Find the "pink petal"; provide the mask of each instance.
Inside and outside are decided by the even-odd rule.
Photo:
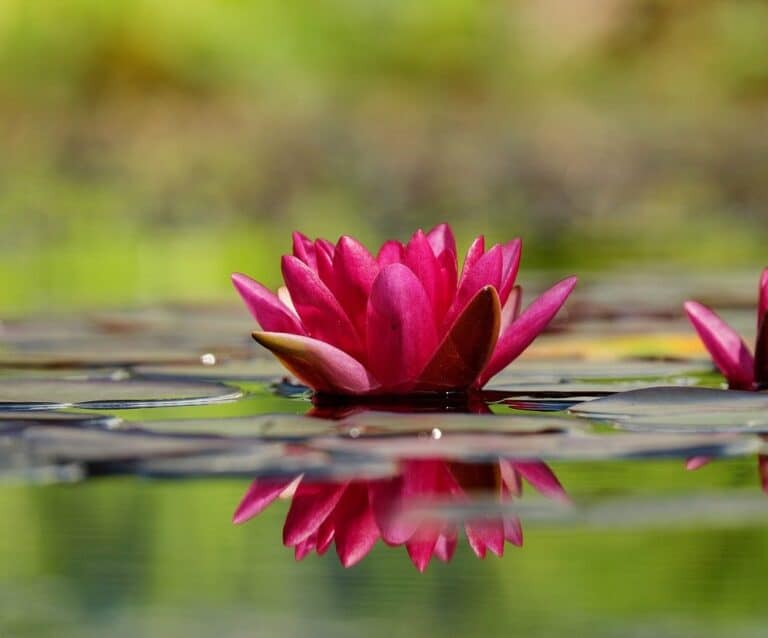
[[[314,242],[300,232],[296,231],[292,234],[293,244],[293,255],[302,262],[316,272],[317,270],[316,251]]]
[[[445,223],[441,223],[429,231],[426,235],[433,252],[437,258],[440,254],[447,251],[453,255],[455,261],[457,253],[456,242],[452,231],[449,225]]]
[[[418,531],[406,544],[406,550],[412,562],[419,572],[424,572],[436,550],[436,547],[440,533],[436,524],[428,523],[421,526]]]
[[[328,240],[320,238],[315,241],[315,251],[318,256],[321,252],[333,259],[335,251],[335,247],[333,243]]]
[[[416,275],[423,286],[429,300],[430,306],[434,309],[438,297],[440,293],[440,267],[430,245],[422,231],[418,229],[406,246],[403,263]]]
[[[498,296],[495,289],[489,286],[480,290],[457,318],[440,344],[419,378],[416,386],[421,389],[440,390],[466,389],[474,383],[490,359],[498,338],[501,312]]]
[[[335,527],[333,517],[330,517],[319,526],[317,533],[316,550],[317,554],[321,556],[326,553],[332,542],[335,536]]]
[[[485,252],[485,245],[484,238],[482,235],[475,238],[469,247],[462,267],[461,275],[459,278],[459,285],[461,285],[468,274],[473,268],[477,261],[482,257]]]
[[[757,326],[757,333],[755,349],[754,380],[758,390],[762,390],[768,387],[768,267],[762,271],[760,281],[759,292]]]
[[[380,267],[382,268],[394,263],[400,263],[404,260],[405,248],[401,243],[393,240],[389,240],[382,245],[377,255],[377,261]]]
[[[538,491],[543,495],[558,501],[569,503],[570,500],[565,490],[549,466],[545,463],[541,461],[531,461],[527,462],[513,461],[512,463],[514,470],[524,478]]]
[[[253,332],[253,338],[260,344],[271,351],[289,371],[293,373],[300,381],[316,391],[346,394],[364,394],[378,388],[376,382],[362,364],[341,350],[321,341],[308,337],[270,332]]]
[[[754,361],[752,356],[740,336],[717,315],[710,309],[695,301],[687,301],[684,305],[688,317],[711,356],[716,365],[725,377],[731,389],[752,390],[754,381]]]
[[[691,471],[696,470],[706,465],[712,461],[712,457],[706,456],[695,456],[687,459],[685,465],[685,469]]]
[[[283,256],[282,267],[284,280],[308,336],[326,342],[343,350],[359,360],[363,360],[364,352],[360,341],[352,323],[336,298],[315,271],[293,256]]]
[[[319,250],[317,253],[317,272],[320,279],[335,296],[336,280],[336,274],[334,270],[333,261],[334,255],[324,250]]]
[[[385,389],[400,389],[416,379],[435,350],[437,340],[431,306],[421,283],[409,268],[401,264],[392,264],[382,269],[374,282],[369,300],[367,313],[368,363],[370,369]]]
[[[294,495],[283,529],[283,541],[286,546],[295,546],[310,537],[328,517],[341,498],[346,488],[346,483],[334,484],[313,484],[302,481],[298,487]]]
[[[512,496],[518,497],[522,495],[522,481],[521,476],[516,470],[512,462],[504,459],[500,459],[499,464],[499,468],[502,481],[503,484]]]
[[[758,306],[758,315],[757,322],[759,327],[768,312],[768,268],[765,268],[761,274],[759,285]]]
[[[518,237],[506,243],[502,246],[503,260],[501,283],[499,293],[502,304],[505,304],[514,285],[518,273],[521,255],[522,246],[522,242]]]
[[[305,333],[300,321],[292,312],[276,295],[260,284],[244,274],[234,273],[231,278],[235,287],[253,316],[263,330],[304,335]]]
[[[453,303],[446,315],[444,321],[451,324],[478,291],[487,286],[493,286],[498,291],[500,287],[502,273],[503,259],[502,249],[500,245],[495,245],[486,253],[469,269],[465,268]]]
[[[316,533],[303,541],[294,546],[294,550],[295,560],[299,561],[306,557],[316,546]]]
[[[257,480],[252,483],[236,510],[233,516],[233,523],[238,524],[244,523],[260,513],[277,498],[294,481],[293,477],[282,479],[267,479]]]
[[[351,237],[344,236],[338,242],[333,260],[334,280],[333,292],[355,326],[361,338],[365,340],[365,332],[367,303],[373,283],[379,271],[379,264],[363,245]]]
[[[762,489],[764,493],[768,494],[768,455],[762,454],[758,454],[758,472]]]
[[[505,540],[516,546],[521,547],[523,544],[523,532],[521,523],[519,518],[513,515],[506,515],[503,519],[504,532]]]
[[[368,554],[379,538],[379,531],[369,504],[367,487],[361,483],[351,483],[333,513],[335,528],[336,550],[343,566],[349,567],[360,561],[364,556]]]
[[[437,258],[439,268],[437,281],[438,283],[436,297],[434,303],[434,312],[437,325],[443,325],[445,321],[444,317],[455,300],[457,289],[457,262],[455,253],[448,251],[444,251]]]
[[[522,298],[522,290],[520,286],[513,286],[513,287],[508,296],[507,300],[502,307],[501,318],[500,333],[504,334],[509,326],[516,320],[520,313]]]
[[[577,282],[576,277],[570,277],[561,281],[537,298],[507,329],[500,337],[490,362],[480,377],[479,383],[480,387],[520,355],[546,327],[554,317],[565,302]]]

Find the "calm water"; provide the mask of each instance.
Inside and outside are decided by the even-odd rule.
[[[543,338],[530,355],[499,377],[487,402],[445,412],[392,412],[392,406],[314,408],[302,390],[279,382],[282,371],[247,342],[248,321],[231,309],[161,309],[70,318],[59,322],[28,320],[5,324],[0,356],[0,637],[199,636],[519,635],[524,636],[762,636],[766,631],[763,575],[768,567],[768,497],[762,492],[756,467],[766,413],[760,396],[718,400],[715,409],[692,386],[719,387],[720,380],[700,353],[685,323],[646,304],[644,320],[623,320],[593,312],[606,289],[599,288],[570,316],[570,329]],[[519,517],[523,538],[522,548],[506,542],[503,557],[476,558],[462,532],[452,561],[432,560],[422,574],[411,563],[405,546],[386,546],[381,540],[354,566],[344,569],[334,549],[296,561],[293,549],[282,545],[290,492],[243,525],[232,525],[232,516],[252,481],[304,475],[303,484],[316,487],[351,481],[370,489],[427,463],[441,463],[464,488],[466,499],[421,499],[409,514],[445,525]],[[663,385],[673,387],[672,405],[656,391],[640,399],[642,418],[621,416],[622,406],[606,403],[610,418],[571,414],[563,409],[616,391]],[[497,499],[506,460],[525,474],[522,495],[500,505]],[[531,478],[530,467],[550,470],[570,499],[570,505]],[[734,322],[749,326],[748,299],[730,299]],[[703,454],[714,459],[696,471],[685,471],[686,459]]]

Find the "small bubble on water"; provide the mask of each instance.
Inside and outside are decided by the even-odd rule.
[[[437,428],[433,428],[430,435],[432,439],[437,440],[441,439],[442,435],[442,431],[441,430]]]
[[[203,365],[215,365],[217,361],[216,356],[212,353],[206,353],[201,356],[200,360]]]
[[[358,427],[354,427],[350,429],[348,433],[351,438],[357,438],[360,436],[361,432],[359,428]]]

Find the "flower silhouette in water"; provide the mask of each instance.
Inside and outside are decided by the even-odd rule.
[[[294,479],[260,479],[253,482],[236,511],[233,519],[235,523],[243,523],[257,515],[282,494],[290,495],[292,499],[283,530],[283,544],[294,548],[296,560],[300,560],[313,551],[322,556],[334,543],[341,563],[346,567],[354,565],[367,555],[379,540],[390,546],[404,546],[411,560],[419,571],[425,570],[433,556],[445,562],[451,560],[457,545],[459,524],[455,518],[441,517],[439,505],[468,506],[479,498],[491,497],[498,503],[507,502],[522,495],[523,478],[545,496],[560,501],[569,501],[565,491],[549,467],[541,461],[500,460],[496,463],[467,463],[436,459],[401,460],[398,473],[394,478],[339,482],[317,481],[301,477]],[[519,546],[524,542],[519,518],[507,511],[464,518],[463,526],[470,548],[481,559],[489,552],[501,556],[506,542]]]
[[[765,319],[768,315],[768,267],[760,276],[757,310],[757,337],[753,356],[741,336],[713,311],[697,301],[687,301],[684,306],[689,319],[698,333],[702,342],[709,352],[715,364],[725,377],[730,389],[743,390],[760,390],[768,386],[768,323]]]
[[[399,395],[422,391],[467,391],[479,388],[521,354],[554,317],[576,284],[575,276],[562,280],[520,312],[521,288],[515,284],[521,253],[520,239],[486,249],[482,235],[472,242],[459,273],[455,239],[449,226],[442,223],[427,233],[418,230],[406,245],[391,240],[383,244],[375,257],[354,238],[343,236],[335,245],[324,239],[314,241],[294,232],[293,255],[283,256],[282,269],[285,284],[276,294],[243,274],[233,274],[233,283],[263,331],[252,333],[256,341],[274,353],[297,378],[317,392],[340,395]]]
[[[728,388],[736,390],[759,391],[768,388],[768,267],[762,271],[759,282],[756,325],[757,329],[756,340],[753,354],[739,334],[713,311],[707,307],[695,301],[687,301],[684,306],[689,319],[699,335],[702,342],[709,352],[715,364],[727,380]],[[768,455],[759,454],[758,459],[758,472],[763,491],[768,493]],[[696,470],[711,461],[710,457],[702,456],[689,459],[686,465],[687,469]]]

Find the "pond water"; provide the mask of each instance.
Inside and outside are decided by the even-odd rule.
[[[253,325],[238,307],[170,307],[5,321],[0,336],[0,636],[383,636],[398,635],[763,636],[766,622],[762,577],[768,568],[768,498],[763,491],[763,435],[768,433],[768,394],[726,392],[678,309],[684,294],[708,300],[748,333],[752,319],[751,277],[735,278],[726,286],[703,277],[665,287],[663,297],[641,294],[654,283],[636,283],[631,294],[608,281],[585,286],[556,326],[476,398],[422,399],[412,405],[315,402],[247,338]]]

